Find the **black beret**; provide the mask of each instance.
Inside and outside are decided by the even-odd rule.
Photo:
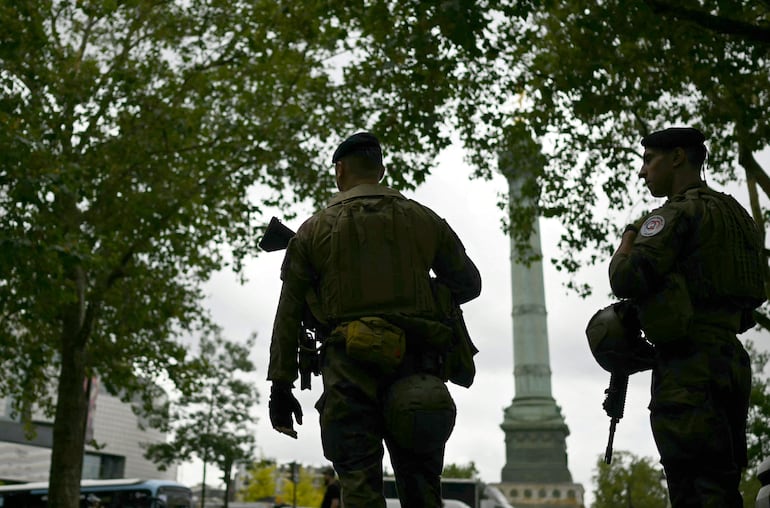
[[[366,132],[359,132],[347,138],[338,146],[333,155],[332,162],[335,163],[348,155],[365,149],[374,148],[379,152],[380,164],[382,160],[382,152],[380,144],[378,140],[373,134]]]
[[[645,147],[667,149],[672,149],[678,147],[688,147],[701,145],[705,142],[705,137],[703,133],[695,128],[685,127],[674,127],[654,132],[646,136],[641,140],[641,144]]]

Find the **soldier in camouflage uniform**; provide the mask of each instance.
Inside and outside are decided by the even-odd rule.
[[[762,239],[756,223],[733,197],[710,189],[700,177],[700,170],[706,156],[703,133],[693,128],[671,128],[645,136],[641,143],[645,147],[640,174],[653,196],[668,198],[664,205],[625,228],[619,248],[610,262],[610,283],[615,296],[630,299],[636,308],[642,330],[655,349],[650,410],[651,427],[667,478],[672,507],[742,508],[743,504],[738,488],[742,469],[747,465],[746,425],[751,378],[749,357],[736,336],[754,325],[750,312],[766,299],[762,279]]]
[[[447,340],[434,293],[438,287],[448,288],[458,305],[479,296],[481,283],[478,270],[466,254],[463,245],[447,223],[428,208],[379,183],[384,174],[380,143],[371,133],[358,133],[345,140],[332,155],[339,192],[325,208],[303,223],[288,246],[282,270],[283,286],[275,319],[270,351],[268,379],[272,381],[270,416],[275,430],[296,437],[292,416],[301,424],[302,411],[291,390],[298,375],[297,351],[303,308],[307,304],[329,333],[321,348],[321,369],[324,391],[316,406],[320,416],[321,437],[325,456],[332,462],[341,482],[343,505],[347,508],[384,508],[382,459],[384,453],[383,440],[388,447],[402,505],[406,508],[429,508],[441,506],[440,482],[445,444],[454,425],[455,407],[441,376],[442,351]]]

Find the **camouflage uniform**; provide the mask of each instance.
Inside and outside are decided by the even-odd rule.
[[[644,218],[630,254],[615,254],[610,265],[610,281],[615,296],[631,299],[637,307],[642,328],[655,347],[656,361],[653,369],[650,411],[651,426],[666,474],[672,507],[742,507],[742,501],[738,489],[741,471],[747,464],[745,432],[751,382],[750,359],[736,335],[752,325],[750,311],[764,300],[760,263],[761,238],[755,223],[732,197],[712,190],[701,183],[678,194]]]
[[[306,221],[289,244],[282,270],[283,286],[273,331],[268,379],[292,383],[297,377],[297,337],[305,300],[315,301],[313,312],[331,333],[323,344],[321,362],[324,391],[316,406],[319,412],[323,450],[339,475],[344,507],[384,508],[382,469],[383,439],[388,447],[403,507],[441,507],[440,484],[445,440],[427,451],[417,452],[399,447],[388,433],[383,412],[383,401],[393,381],[417,372],[436,373],[440,353],[425,344],[431,338],[408,332],[404,360],[394,372],[385,372],[348,356],[340,325],[364,316],[378,316],[388,319],[407,316],[436,320],[437,312],[431,289],[430,270],[436,275],[436,279],[451,289],[458,304],[476,297],[480,291],[480,274],[466,254],[462,244],[447,223],[427,208],[382,185],[363,184],[336,195],[326,208]],[[345,227],[351,228],[359,238],[351,239]]]

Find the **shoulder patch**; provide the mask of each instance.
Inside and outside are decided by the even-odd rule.
[[[661,215],[653,215],[647,218],[640,229],[640,235],[645,237],[649,237],[653,236],[657,234],[664,229],[666,221]]]

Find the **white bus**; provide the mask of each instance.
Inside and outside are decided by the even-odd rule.
[[[192,508],[192,493],[190,488],[177,482],[166,480],[114,479],[110,480],[81,480],[80,508]],[[46,508],[48,501],[48,482],[35,482],[0,486],[0,508]]]

